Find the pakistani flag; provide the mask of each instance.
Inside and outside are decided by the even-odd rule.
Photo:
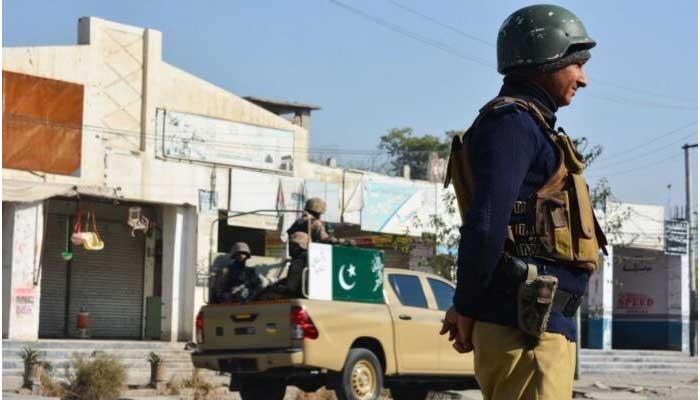
[[[332,246],[327,244],[311,243],[309,250],[309,275],[308,290],[310,299],[323,300],[336,300],[375,303],[383,303],[383,252],[375,250],[337,246]]]

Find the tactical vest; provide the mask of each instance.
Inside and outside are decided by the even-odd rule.
[[[556,132],[547,122],[535,104],[521,99],[503,96],[495,98],[479,110],[479,114],[473,123],[472,128],[489,112],[497,108],[513,104],[529,112],[547,133],[547,137],[555,146],[558,151],[558,164],[555,171],[538,190],[525,201],[516,201],[512,211],[512,216],[523,216],[527,223],[515,223],[513,217],[508,227],[508,238],[504,247],[504,253],[515,256],[532,256],[591,271],[597,267],[599,260],[599,248],[605,252],[607,240],[594,214],[586,182],[582,174],[584,167],[582,156],[577,152],[570,138],[565,134]],[[461,216],[464,224],[474,189],[473,171],[470,164],[466,136],[471,128],[462,137],[454,136],[445,179],[445,189],[452,182],[456,195]]]

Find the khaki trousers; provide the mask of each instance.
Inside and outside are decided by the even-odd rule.
[[[576,354],[576,345],[559,334],[545,333],[538,343],[518,329],[501,325],[477,321],[474,326],[473,337],[475,374],[485,400],[566,400],[572,398],[572,393]]]

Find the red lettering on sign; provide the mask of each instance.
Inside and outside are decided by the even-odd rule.
[[[619,293],[617,302],[618,308],[625,309],[647,309],[652,307],[655,301],[650,297],[646,295],[637,293],[621,292],[623,293]]]

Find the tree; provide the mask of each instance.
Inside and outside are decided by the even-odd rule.
[[[430,153],[435,152],[441,157],[447,157],[450,146],[450,131],[445,139],[442,139],[431,135],[415,136],[412,128],[408,127],[390,129],[387,134],[380,138],[379,149],[385,151],[389,157],[389,173],[396,175],[402,175],[404,166],[409,165],[411,169],[411,177],[414,179],[427,179],[427,170]]]

